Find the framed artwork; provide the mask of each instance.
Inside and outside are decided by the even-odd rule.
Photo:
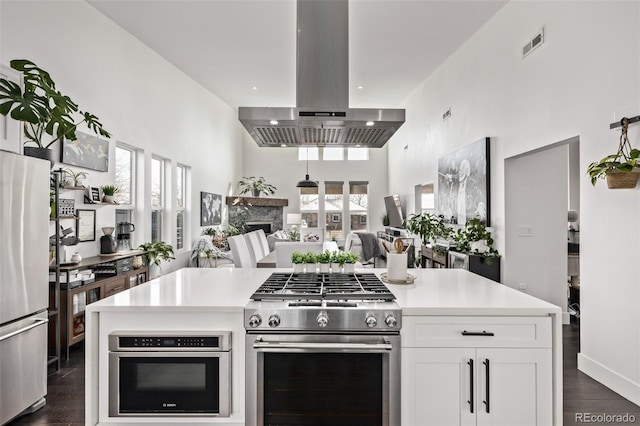
[[[65,139],[63,140],[61,152],[61,162],[67,164],[104,172],[108,172],[109,141],[90,135],[80,132],[76,132],[77,139],[73,141]]]
[[[79,242],[90,241],[95,241],[96,237],[95,233],[96,231],[96,214],[95,210],[76,209],[76,214],[77,217],[76,222],[76,235],[79,241]]]
[[[97,202],[101,202],[100,189],[99,187],[89,187],[88,190],[88,194],[90,202],[94,203]]]
[[[487,137],[438,159],[438,186],[437,190],[438,212],[453,223],[463,225],[469,220],[477,216],[486,226],[490,226],[490,163],[489,159],[490,147],[490,138]]]
[[[205,226],[220,225],[221,221],[222,199],[221,195],[207,192],[201,192],[201,218],[200,225]]]
[[[58,210],[58,214],[61,219],[65,217],[70,218],[74,217],[75,209],[75,199],[59,199]]]
[[[340,222],[340,215],[338,214],[332,214],[332,222]]]

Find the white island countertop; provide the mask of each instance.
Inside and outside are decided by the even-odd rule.
[[[159,310],[184,311],[241,312],[255,290],[274,272],[287,272],[291,269],[243,268],[184,268],[123,292],[88,305],[87,312],[124,311],[151,312]],[[387,284],[405,315],[531,315],[560,314],[559,307],[462,269],[409,269],[410,274],[417,276],[413,284]],[[386,269],[363,269],[356,272],[373,273],[379,276]]]

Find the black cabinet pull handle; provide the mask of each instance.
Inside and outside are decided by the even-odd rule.
[[[464,336],[494,336],[494,333],[492,332],[488,332],[484,330],[480,332],[475,332],[471,331],[463,330],[461,334]]]
[[[470,369],[470,400],[467,401],[469,405],[470,411],[470,413],[474,413],[474,363],[473,359],[470,359],[467,364],[469,365]]]
[[[486,413],[490,413],[490,364],[489,359],[484,359],[486,360],[482,362],[485,366],[485,370],[486,378],[485,384],[486,400],[482,402],[484,402],[486,409]]]

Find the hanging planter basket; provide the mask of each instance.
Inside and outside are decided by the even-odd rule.
[[[635,188],[640,174],[635,168],[632,172],[609,171],[606,175],[606,179],[607,185],[609,189],[630,189]]]

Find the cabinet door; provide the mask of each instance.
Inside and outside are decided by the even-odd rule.
[[[478,368],[473,361],[476,357],[474,348],[402,348],[402,375],[401,382],[402,426],[433,426],[476,425],[476,406],[479,406],[472,391],[475,385],[473,376]]]
[[[551,349],[538,349],[522,348],[518,349],[500,348],[477,348],[477,421],[477,425],[508,426],[544,426],[552,424],[553,406],[552,395],[552,354]]]

